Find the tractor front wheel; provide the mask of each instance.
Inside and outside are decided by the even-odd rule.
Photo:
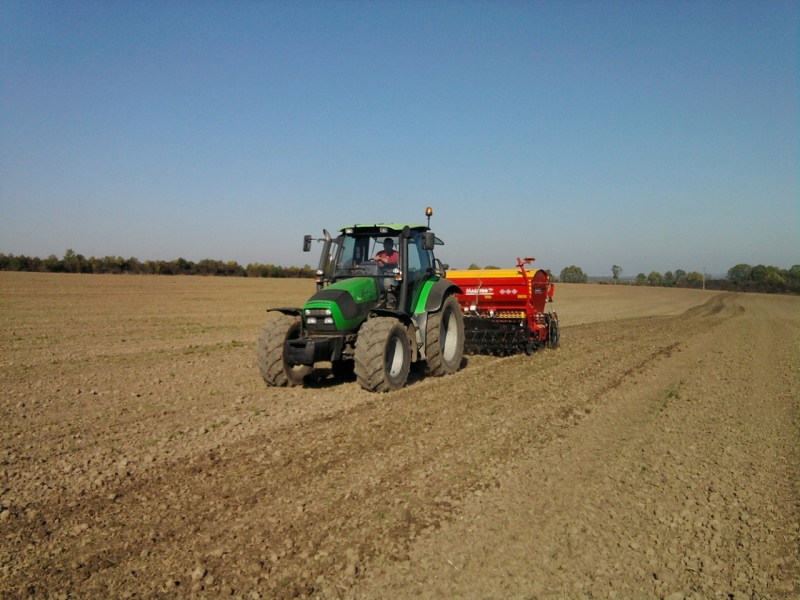
[[[391,317],[377,317],[369,319],[361,326],[356,343],[354,357],[354,370],[358,381],[363,389],[375,392],[385,392],[398,390],[405,386],[409,374],[411,359],[411,349],[407,330],[401,322]]]
[[[426,344],[427,372],[434,376],[442,376],[454,373],[459,369],[463,355],[464,343],[464,324],[460,306],[455,296],[449,296],[443,303],[441,310],[428,315],[426,330]]]
[[[264,380],[269,386],[284,387],[290,387],[302,384],[305,376],[311,373],[312,367],[301,365],[291,365],[286,362],[284,355],[284,341],[300,338],[301,326],[300,317],[282,314],[278,317],[269,321],[264,325],[258,338],[257,361],[260,372]]]

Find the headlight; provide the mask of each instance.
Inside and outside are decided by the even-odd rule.
[[[325,311],[325,315],[329,315],[328,316],[332,315],[332,313],[330,309],[326,309]]]
[[[313,317],[309,317],[306,321],[308,325],[312,324],[316,324],[317,323],[317,319]]]
[[[334,322],[335,321],[331,318],[333,317],[326,317],[323,322],[325,323],[323,324],[333,324]]]

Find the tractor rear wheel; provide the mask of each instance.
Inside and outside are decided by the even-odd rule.
[[[257,361],[260,372],[265,382],[270,386],[283,387],[290,387],[302,384],[305,376],[311,373],[312,367],[301,365],[289,365],[284,358],[284,341],[299,338],[301,329],[300,317],[282,314],[278,317],[269,321],[264,325],[258,338]]]
[[[411,349],[407,330],[401,322],[391,317],[379,317],[369,319],[361,326],[356,343],[354,357],[354,370],[358,381],[363,389],[375,392],[395,391],[405,386],[409,374],[411,359]]]
[[[428,315],[426,330],[426,346],[427,372],[434,376],[442,376],[454,373],[459,369],[463,355],[464,343],[464,324],[460,306],[455,296],[449,296],[444,302],[440,311]]]

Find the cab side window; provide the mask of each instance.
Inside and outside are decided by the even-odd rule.
[[[426,277],[430,266],[429,253],[422,248],[422,238],[418,237],[412,237],[409,241],[408,247],[409,251],[408,261],[409,275],[411,281]]]

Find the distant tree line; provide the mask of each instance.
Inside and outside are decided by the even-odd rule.
[[[725,289],[774,293],[800,293],[800,265],[794,265],[788,269],[781,269],[777,267],[760,265],[752,266],[743,263],[735,266],[728,270],[727,277],[723,282],[729,285]]]
[[[632,283],[641,286],[645,285],[657,287],[673,287],[696,288],[701,288],[703,283],[703,274],[696,271],[688,272],[678,268],[674,273],[672,271],[668,271],[662,275],[661,273],[654,271],[647,275],[643,273],[639,273]],[[711,279],[706,279],[707,283]]]
[[[668,271],[662,275],[655,271],[646,276],[642,273],[638,274],[635,281],[636,285],[700,288],[704,285],[705,289],[731,291],[771,293],[800,293],[800,265],[795,265],[788,269],[783,269],[773,266],[758,265],[753,267],[747,264],[740,264],[729,269],[725,279],[714,279],[695,271],[687,273],[679,269],[674,273]]]
[[[730,268],[725,279],[716,279],[708,277],[697,271],[687,272],[681,269],[664,273],[653,271],[648,275],[640,273],[631,281],[630,285],[659,287],[702,288],[713,290],[771,293],[785,293],[800,294],[800,265],[795,265],[788,269],[783,269],[773,266],[758,265],[752,266],[742,263]],[[573,265],[562,270],[558,280],[565,283],[585,283],[589,280],[580,267]],[[622,272],[622,268],[614,264],[612,268],[613,279],[615,284]]]
[[[186,275],[293,278],[313,278],[314,270],[308,265],[301,267],[283,267],[270,264],[251,263],[243,267],[235,261],[225,262],[206,258],[195,263],[181,258],[171,261],[155,260],[140,261],[134,257],[126,259],[122,257],[108,256],[101,258],[91,257],[87,258],[69,248],[61,259],[52,254],[44,259],[22,255],[0,254],[0,270],[7,271],[86,273]]]

